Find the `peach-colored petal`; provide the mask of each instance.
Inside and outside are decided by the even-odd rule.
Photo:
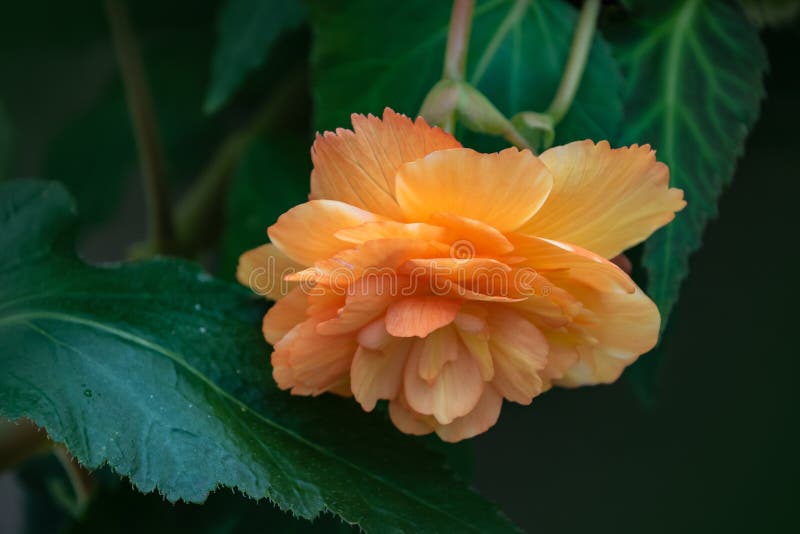
[[[361,225],[336,231],[335,236],[340,240],[356,244],[362,244],[368,241],[377,239],[396,238],[416,239],[426,241],[436,241],[443,242],[447,240],[450,233],[446,228],[423,223],[404,223],[393,221],[379,221],[365,223]]]
[[[540,210],[517,231],[574,244],[594,252],[606,258],[611,258],[644,240],[656,230],[671,221],[685,205],[681,189],[669,188],[669,170],[665,165],[656,161],[654,152],[649,145],[612,149],[606,140],[596,144],[588,140],[548,149],[539,157],[554,175],[552,192]]]
[[[285,297],[278,301],[268,310],[263,319],[262,326],[262,331],[267,342],[273,345],[276,343],[298,324],[306,320],[308,316],[306,312],[308,304],[307,297],[303,291],[299,288],[295,288]]]
[[[332,200],[312,200],[291,209],[279,217],[278,221],[268,229],[270,240],[291,259],[305,266],[313,265],[317,261],[330,257],[351,246],[347,243],[335,237],[335,232],[341,229],[357,226],[367,222],[381,220],[380,216],[343,202]]]
[[[385,347],[380,351],[359,347],[352,362],[350,375],[352,392],[356,399],[366,411],[372,411],[379,399],[393,399],[398,393],[403,375],[403,370],[411,344],[409,340],[399,340]]]
[[[434,331],[450,323],[454,320],[460,306],[460,301],[434,296],[407,297],[390,304],[386,311],[386,329],[391,335],[399,337],[424,337]]]
[[[494,365],[490,346],[488,329],[478,332],[465,330],[460,327],[456,329],[460,339],[478,366],[483,380],[487,382],[492,380],[494,376]]]
[[[580,299],[587,311],[576,319],[576,324],[572,329],[581,341],[576,347],[580,354],[579,362],[564,373],[564,378],[554,380],[555,384],[572,387],[583,385],[614,382],[621,374],[623,370],[640,356],[653,348],[657,342],[660,324],[660,315],[654,303],[637,287],[633,293],[599,292],[580,284],[575,284],[567,288]],[[570,283],[565,280],[560,283],[566,287]],[[588,317],[582,325],[581,316]]]
[[[401,279],[387,274],[382,274],[375,276],[366,276],[357,280],[348,288],[344,306],[337,310],[336,317],[320,323],[317,327],[318,333],[328,335],[340,334],[357,331],[379,316],[383,315],[389,305],[398,299],[405,283],[400,287]]]
[[[489,313],[490,346],[494,364],[493,386],[508,400],[522,404],[530,404],[533,398],[543,391],[543,382],[538,373],[545,368],[549,348],[545,336],[531,323],[518,314],[502,306],[493,306]]]
[[[422,349],[419,356],[418,371],[419,376],[429,384],[433,384],[440,372],[442,368],[447,362],[454,361],[458,358],[459,352],[459,346],[456,331],[451,328],[441,328],[429,334],[422,342]]]
[[[332,257],[315,263],[314,267],[296,273],[285,279],[292,281],[317,282],[336,288],[339,292],[344,291],[363,276],[382,276],[395,274],[398,268],[410,258],[435,256],[441,253],[441,248],[432,243],[411,239],[392,238],[374,240],[341,252]]]
[[[401,392],[399,396],[389,402],[389,415],[394,425],[401,431],[407,434],[414,435],[426,435],[432,433],[436,424],[433,417],[416,413],[409,407]]]
[[[274,345],[274,351],[272,356],[273,376],[281,389],[293,388],[293,393],[316,395],[337,387],[347,376],[357,345],[354,337],[346,335],[332,336],[323,336],[315,332],[319,319],[311,317],[296,326]],[[326,350],[319,350],[323,346]]]
[[[272,300],[277,300],[289,293],[297,284],[284,281],[283,276],[304,268],[289,258],[273,244],[265,244],[242,254],[239,259],[236,275],[238,281],[258,294]]]
[[[529,236],[516,235],[511,238],[515,246],[515,254],[519,254],[529,258],[524,265],[532,267],[534,271],[540,272],[551,281],[564,276],[565,272],[570,278],[599,290],[632,292],[635,288],[635,283],[625,272],[612,262],[592,252],[573,245],[552,240]]]
[[[522,151],[512,148],[493,154],[482,154],[469,149],[440,150],[432,153],[422,159],[406,164],[398,170],[395,184],[397,200],[408,222],[428,222],[431,216],[438,212],[446,212],[484,222],[501,231],[513,231],[531,218],[545,201],[552,185],[552,177],[546,167],[529,151]]]
[[[453,233],[451,239],[455,239],[451,246],[451,257],[462,259],[467,259],[477,255],[501,255],[506,254],[513,250],[513,246],[501,232],[492,226],[481,221],[446,212],[437,212],[430,216],[430,223],[446,228]]]
[[[435,430],[438,436],[446,442],[456,442],[473,437],[484,432],[494,425],[498,420],[502,405],[502,398],[491,385],[486,385],[480,400],[473,410],[465,416],[457,418],[451,423],[444,425],[438,425]]]
[[[439,423],[446,424],[468,413],[474,408],[481,396],[484,386],[479,367],[463,347],[459,347],[458,356],[455,360],[446,362],[442,367],[436,379],[432,384],[428,384],[419,374],[419,361],[423,352],[425,340],[416,340],[410,353],[404,373],[404,394],[409,406],[414,410],[420,413],[434,416]]]
[[[358,207],[397,219],[401,213],[394,197],[396,171],[405,163],[416,160],[434,151],[460,147],[460,143],[441,129],[429,126],[421,117],[412,122],[409,118],[386,108],[382,118],[352,114],[353,131],[340,128],[334,133],[318,134],[312,149],[313,170],[311,176],[311,198],[339,200]]]

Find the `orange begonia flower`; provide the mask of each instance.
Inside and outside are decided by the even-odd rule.
[[[445,441],[457,441],[484,432],[497,421],[503,399],[524,404],[554,385],[570,387],[616,381],[625,367],[656,345],[661,320],[656,306],[619,267],[609,261],[668,223],[685,204],[682,191],[668,186],[669,172],[647,145],[613,149],[605,142],[580,141],[548,150],[539,156],[512,148],[486,155],[462,147],[454,137],[418,118],[415,122],[386,108],[383,117],[352,115],[353,131],[342,129],[317,136],[312,148],[311,200],[286,212],[268,231],[271,242],[241,256],[238,279],[276,302],[263,319],[263,334],[272,347],[273,376],[279,387],[303,396],[330,392],[353,397],[368,412],[382,399],[388,400],[391,419],[401,431],[412,434],[436,433]]]

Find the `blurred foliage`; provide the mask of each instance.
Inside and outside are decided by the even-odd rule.
[[[218,29],[219,39],[213,56],[212,81],[205,99],[204,108],[208,113],[218,110],[231,96],[241,84],[247,74],[263,65],[272,45],[281,32],[298,25],[305,18],[304,5],[300,0],[227,0],[219,16]]]

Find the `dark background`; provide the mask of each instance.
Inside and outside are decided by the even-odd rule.
[[[798,344],[798,221],[800,214],[800,79],[797,74],[800,28],[796,23],[792,27],[764,32],[771,65],[761,116],[748,141],[733,184],[721,198],[719,219],[707,228],[704,248],[692,258],[691,273],[663,343],[664,362],[654,404],[642,403],[627,380],[611,386],[549,392],[527,407],[506,403],[497,427],[472,441],[474,482],[479,491],[497,502],[516,523],[530,532],[798,532],[798,474]],[[73,109],[78,109],[93,97],[93,82],[114,64],[106,49],[89,50],[78,59],[52,57],[50,64],[37,63],[36,46],[14,47],[7,33],[0,41],[0,94],[19,131],[15,175],[39,175],[41,149]],[[85,255],[102,259],[118,257],[127,245],[145,235],[139,184],[131,182],[122,211],[106,230],[90,232],[83,244]],[[0,533],[5,534],[22,521],[22,494],[16,479],[7,474],[0,476]],[[7,82],[18,75],[30,80],[25,98]],[[38,107],[15,107],[15,101],[39,102]]]

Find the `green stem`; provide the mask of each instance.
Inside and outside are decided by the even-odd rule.
[[[151,95],[145,80],[144,69],[140,51],[130,23],[126,7],[123,0],[106,0],[106,7],[115,51],[121,74],[133,126],[148,205],[150,241],[154,244],[155,252],[171,252],[174,247],[174,237],[169,198],[169,192],[165,178],[165,171]]]
[[[573,39],[567,64],[558,89],[547,111],[553,120],[554,125],[560,122],[569,110],[581,81],[591,47],[596,23],[600,8],[600,0],[585,0],[578,22]]]
[[[474,7],[474,0],[454,0],[449,27],[444,63],[443,79],[460,82],[464,80],[466,61],[472,22],[472,18]],[[456,112],[454,108],[444,119],[442,126],[445,131],[452,133],[455,128]]]
[[[68,476],[73,489],[75,501],[71,511],[75,517],[80,516],[87,506],[96,485],[91,473],[78,463],[78,462],[66,449],[63,445],[54,445],[53,452],[59,460]]]

